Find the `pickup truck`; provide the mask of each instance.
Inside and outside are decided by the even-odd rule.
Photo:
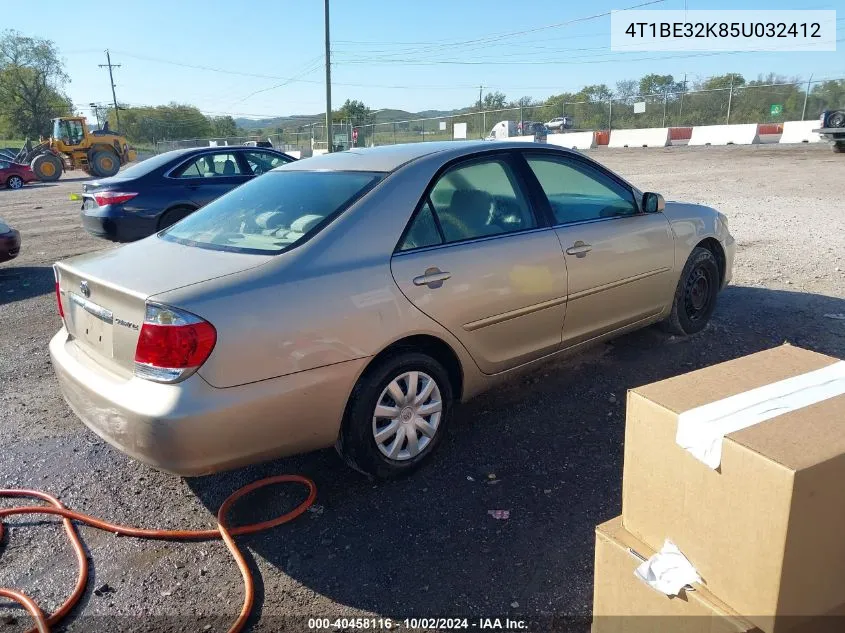
[[[820,128],[812,131],[817,133],[823,138],[833,143],[834,152],[841,153],[845,153],[845,109],[840,109],[836,110],[825,110],[820,117]]]

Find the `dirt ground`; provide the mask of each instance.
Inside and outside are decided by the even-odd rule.
[[[46,343],[58,328],[51,265],[55,260],[113,245],[88,236],[79,226],[78,207],[68,194],[81,190],[80,179],[0,191],[0,217],[23,232],[21,257],[0,267],[0,487],[35,487],[57,495],[70,507],[119,522],[150,527],[198,528],[211,526],[217,506],[232,490],[259,477],[290,471],[314,478],[319,496],[314,510],[291,524],[241,540],[259,579],[253,631],[307,630],[305,616],[345,617],[375,614],[391,618],[449,616],[540,618],[551,616],[583,616],[569,623],[584,628],[591,610],[593,526],[620,513],[625,391],[629,388],[786,342],[845,358],[845,321],[827,317],[845,313],[845,223],[841,190],[828,184],[845,164],[827,145],[597,150],[589,153],[645,190],[661,191],[667,198],[707,204],[726,212],[739,248],[732,283],[721,296],[712,324],[698,336],[676,339],[652,327],[594,348],[571,360],[544,365],[531,375],[462,406],[442,448],[427,467],[403,481],[374,485],[346,468],[331,449],[210,477],[184,480],[152,470],[123,456],[87,431],[64,404],[50,366]],[[88,593],[68,624],[67,631],[169,630],[224,631],[241,607],[242,591],[239,573],[220,542],[185,544],[139,541],[81,528],[93,564]],[[47,610],[54,610],[73,586],[76,570],[72,553],[55,521],[10,520],[6,541],[0,545],[0,585],[26,590]],[[234,523],[274,515],[298,500],[297,493],[280,489],[260,494],[235,512]],[[0,630],[17,633],[30,625],[24,613],[0,602]],[[489,509],[509,509],[509,520],[493,520]]]

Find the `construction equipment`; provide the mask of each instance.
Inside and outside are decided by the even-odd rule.
[[[121,166],[136,159],[136,151],[128,145],[125,136],[108,130],[107,124],[104,129],[89,132],[85,117],[63,117],[53,119],[53,130],[50,139],[42,139],[34,148],[28,139],[16,158],[16,162],[29,164],[39,180],[49,182],[59,179],[63,170],[81,169],[96,177],[109,177],[117,173]]]

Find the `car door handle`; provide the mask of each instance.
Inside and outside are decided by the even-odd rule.
[[[415,277],[413,280],[414,285],[419,286],[427,285],[431,288],[439,288],[445,280],[451,279],[451,273],[442,271],[435,267],[426,270],[423,275]]]
[[[585,255],[592,250],[592,246],[581,241],[576,241],[574,245],[566,249],[566,254],[579,256],[580,255]]]

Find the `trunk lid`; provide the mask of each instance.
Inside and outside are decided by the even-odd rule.
[[[147,299],[154,295],[257,267],[271,260],[273,256],[251,255],[215,251],[168,242],[155,236],[103,252],[86,254],[55,264],[66,327],[73,340],[72,344],[118,375],[130,377],[134,370],[134,356],[138,338],[145,316]]]

